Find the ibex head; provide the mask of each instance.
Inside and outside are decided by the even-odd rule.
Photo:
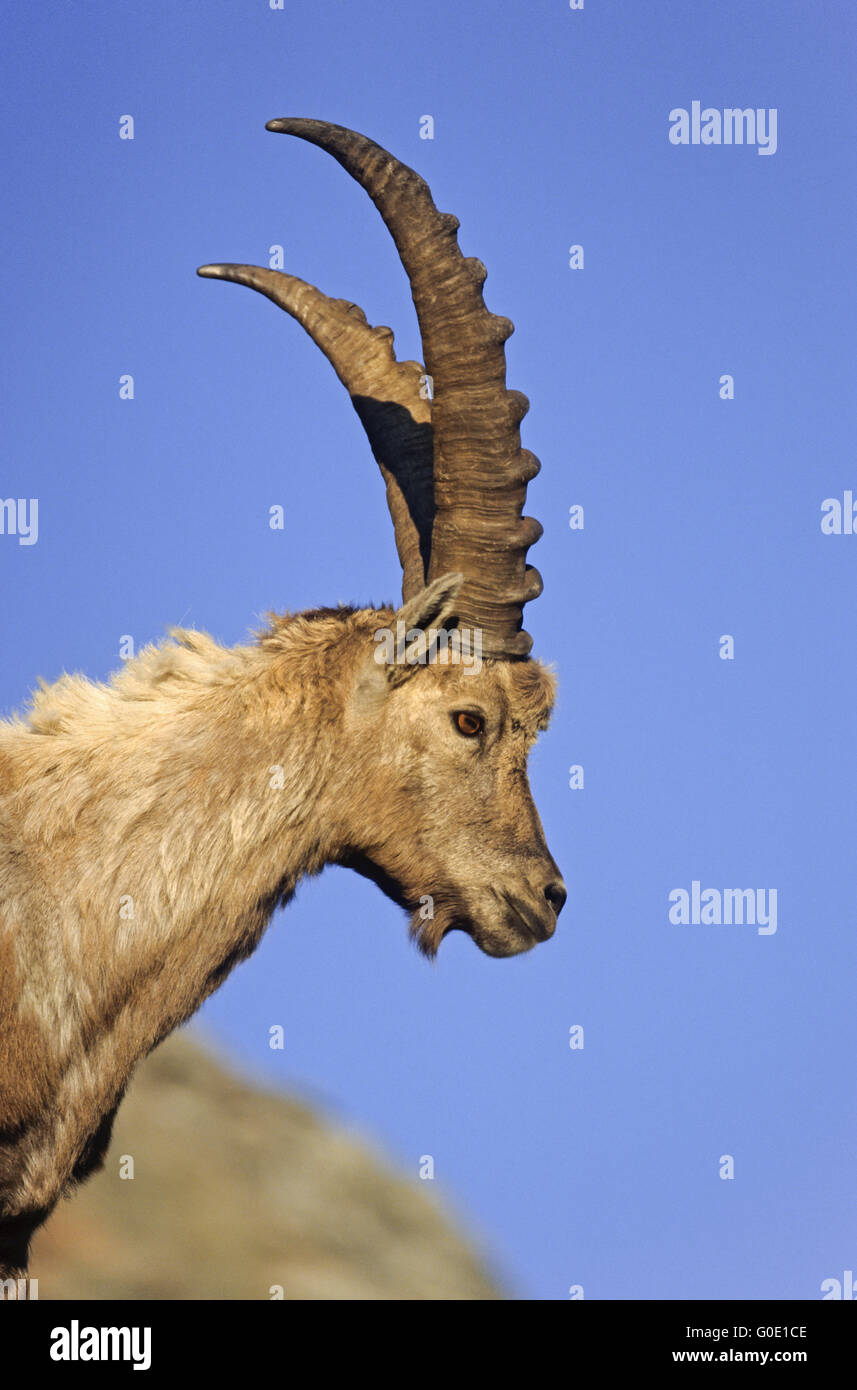
[[[426,363],[396,362],[391,329],[370,326],[361,310],[283,272],[237,264],[203,266],[198,274],[256,288],[298,320],[326,355],[351,396],[383,475],[403,574],[403,608],[377,611],[377,632],[362,631],[366,645],[340,716],[353,745],[365,747],[341,860],[369,877],[412,914],[412,932],[427,955],[451,929],[464,929],[491,956],[514,955],[551,936],[567,893],[548,849],[526,779],[527,752],[550,716],[554,687],[550,672],[529,657],[532,641],[522,627],[523,605],[542,591],[541,577],[526,561],[527,548],[542,534],[539,523],[522,515],[527,483],[540,469],[534,455],[520,447],[519,425],[529,405],[524,395],[506,388],[504,344],[514,325],[487,310],[480,290],[487,274],[480,261],[460,255],[455,216],[438,213],[425,180],[372,141],[348,129],[315,120],[287,118],[270,122],[267,129],[300,137],[328,151],[369,193],[391,233],[412,286]]]

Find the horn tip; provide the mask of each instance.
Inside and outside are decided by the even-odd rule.
[[[274,118],[266,122],[265,129],[270,132],[277,133],[291,133],[302,128],[307,128],[317,125],[321,125],[325,123],[314,121],[310,118],[292,117]]]

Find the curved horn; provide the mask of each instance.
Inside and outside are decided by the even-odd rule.
[[[542,592],[539,572],[526,564],[526,552],[543,532],[538,522],[522,515],[528,481],[539,471],[538,459],[520,446],[519,425],[529,406],[525,395],[505,388],[505,341],[513,332],[511,321],[488,312],[480,290],[487,274],[480,260],[463,257],[457,242],[458,218],[438,212],[424,179],[371,140],[344,127],[310,119],[284,118],[267,122],[269,131],[294,135],[325,149],[362,185],[376,205],[393,238],[410,281],[422,337],[426,368],[433,379],[434,477],[435,517],[432,532],[429,578],[457,570],[466,576],[458,604],[459,624],[482,628],[483,654],[498,657],[526,657],[533,641],[522,629],[522,605]]]
[[[431,402],[425,394],[423,366],[414,361],[396,362],[391,328],[370,326],[360,307],[346,300],[334,300],[300,278],[279,271],[241,264],[202,265],[197,272],[199,276],[236,282],[259,291],[298,321],[326,356],[351,397],[385,481],[399,558],[402,566],[404,603],[422,590],[427,580],[434,513]]]

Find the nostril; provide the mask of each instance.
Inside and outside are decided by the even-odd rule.
[[[544,890],[545,897],[558,917],[567,899],[567,892],[564,885],[561,880],[557,880],[548,884]]]

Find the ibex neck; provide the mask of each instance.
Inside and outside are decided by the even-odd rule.
[[[224,649],[196,633],[182,635],[180,646],[144,652],[107,688],[68,678],[36,697],[28,733],[11,725],[0,736],[0,754],[12,752],[16,821],[22,826],[21,847],[47,890],[50,907],[37,957],[64,961],[64,984],[42,980],[36,1009],[62,1030],[82,1014],[94,1032],[101,1030],[105,1015],[152,1020],[151,1043],[191,1013],[237,961],[252,950],[276,905],[290,895],[302,874],[315,872],[339,854],[336,823],[337,720],[329,706],[319,718],[319,679],[309,679],[306,654],[292,672],[289,655],[255,647]]]

